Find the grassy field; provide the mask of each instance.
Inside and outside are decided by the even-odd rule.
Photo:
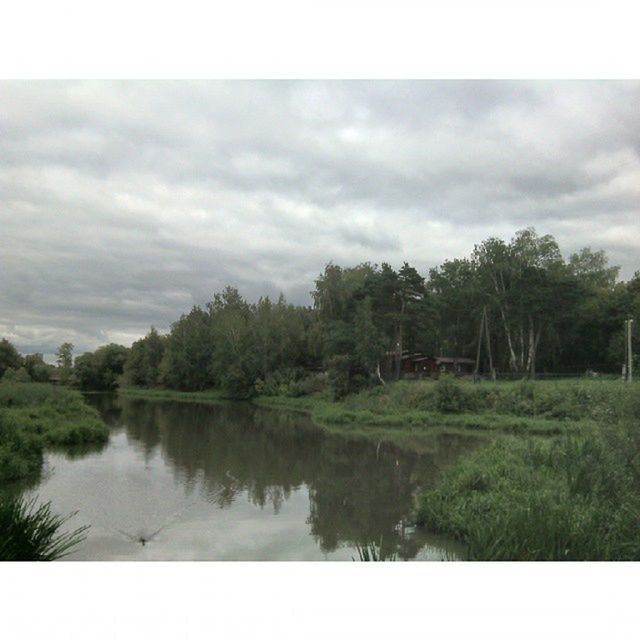
[[[108,429],[99,418],[97,412],[86,404],[79,392],[47,384],[27,383],[1,383],[0,388],[0,481],[16,480],[37,473],[41,468],[44,449],[48,447],[67,446],[104,442],[108,439]]]

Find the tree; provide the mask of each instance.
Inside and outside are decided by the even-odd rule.
[[[615,285],[620,269],[618,266],[609,266],[607,254],[602,250],[594,251],[589,247],[585,247],[578,252],[571,255],[568,264],[570,270],[573,275],[588,288],[593,290],[602,289],[611,290]]]
[[[156,329],[152,326],[149,333],[143,338],[133,343],[124,368],[125,383],[137,386],[153,387],[159,384],[161,375],[160,367],[164,353],[166,338],[159,335]]]
[[[71,369],[73,365],[73,353],[74,345],[69,342],[65,342],[59,346],[56,352],[56,361],[59,368],[66,369]]]
[[[384,338],[374,321],[373,314],[373,310],[371,298],[367,296],[363,300],[359,302],[356,308],[355,321],[355,347],[354,351],[357,363],[370,377],[375,373],[378,380],[382,381],[380,369],[380,361],[384,351]]]
[[[120,377],[123,373],[124,367],[129,351],[126,347],[112,343],[98,348],[94,353],[86,352],[75,359],[74,371],[76,379],[81,389],[88,390],[97,390],[112,391],[118,386]]]
[[[63,384],[69,384],[73,370],[73,353],[74,345],[69,342],[65,342],[59,346],[56,352],[56,360],[60,375],[60,382]]]
[[[160,377],[163,384],[170,388],[187,391],[201,390],[214,386],[211,371],[213,352],[213,344],[210,325],[210,315],[195,305],[188,314],[184,315],[172,325],[166,344],[160,367]]]
[[[35,382],[49,382],[50,372],[54,368],[45,363],[42,354],[38,353],[31,354],[24,357],[24,366],[30,377]]]
[[[15,348],[7,339],[3,338],[0,342],[0,377],[2,377],[7,369],[18,369],[22,366],[23,362],[22,358]]]

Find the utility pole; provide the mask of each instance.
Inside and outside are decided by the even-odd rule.
[[[484,320],[484,325],[486,338],[486,342],[489,360],[489,367],[491,375],[492,380],[496,381],[496,373],[493,364],[490,336],[486,306],[485,306],[483,310]]]
[[[474,383],[479,373],[480,360],[483,334],[483,329],[485,321],[485,315],[483,309],[483,314],[481,320],[479,331],[477,352],[476,359],[474,374]]]
[[[489,364],[489,369],[492,380],[496,381],[496,375],[493,363],[490,339],[490,335],[486,307],[483,307],[483,309],[479,331],[478,342],[474,375],[474,382],[479,374],[479,371],[481,353],[483,338],[483,333],[485,338]]]
[[[627,381],[632,383],[633,369],[632,338],[632,333],[633,319],[626,320],[627,329],[626,333],[627,341]]]

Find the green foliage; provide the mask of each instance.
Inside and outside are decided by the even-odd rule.
[[[469,408],[469,404],[468,400],[469,394],[465,394],[463,387],[448,375],[442,375],[435,384],[435,406],[438,411],[445,413],[459,413]]]
[[[353,388],[352,379],[352,373],[353,361],[351,357],[347,355],[335,355],[329,359],[327,367],[328,385],[334,400],[339,400],[345,397]]]
[[[56,357],[58,366],[62,369],[71,369],[73,365],[73,355],[74,344],[66,342],[59,346],[56,352]]]
[[[124,380],[127,385],[154,387],[160,383],[160,366],[164,353],[166,341],[166,337],[160,336],[155,328],[151,327],[150,332],[143,338],[133,343],[128,355],[124,368]]]
[[[73,354],[74,344],[65,341],[57,350],[56,355],[61,384],[68,384],[71,382],[73,371]]]
[[[0,561],[47,561],[59,559],[71,553],[74,547],[85,539],[88,526],[81,527],[69,532],[60,532],[63,526],[75,513],[62,517],[51,513],[50,502],[36,506],[36,498],[26,500],[15,497],[0,496]]]
[[[367,562],[372,561],[378,562],[379,561],[396,561],[397,557],[396,553],[385,554],[383,550],[382,539],[379,546],[374,543],[370,543],[361,545],[360,544],[356,545],[356,548],[358,556],[358,560]],[[355,557],[351,559],[355,561]]]
[[[640,538],[637,533],[640,504],[640,436],[635,422],[625,420],[617,425],[591,429],[553,441],[513,440],[496,442],[487,448],[479,450],[443,474],[436,488],[423,493],[418,499],[418,521],[431,530],[453,536],[467,544],[469,559],[481,560],[640,560]]]
[[[0,342],[0,378],[1,380],[8,368],[16,370],[22,366],[23,362],[20,355],[12,344],[4,337]]]
[[[93,353],[87,352],[76,358],[74,368],[75,378],[80,388],[84,390],[113,391],[118,385],[118,381],[123,372],[129,350],[123,346],[112,343],[99,348]]]
[[[272,373],[267,375],[265,379],[257,378],[255,385],[255,394],[262,396],[284,396],[297,397],[315,394],[322,392],[325,388],[326,382],[325,377],[321,374],[313,374],[307,375],[303,368],[298,367],[296,368],[288,368],[278,369]]]
[[[38,472],[41,466],[43,450],[48,446],[65,446],[105,442],[108,438],[108,429],[100,420],[96,411],[84,403],[81,393],[72,390],[39,383],[23,384],[0,384],[0,481],[15,480]]]
[[[49,381],[50,374],[53,369],[53,367],[44,362],[42,354],[38,353],[30,354],[24,357],[24,367],[32,381],[37,382],[45,382]]]

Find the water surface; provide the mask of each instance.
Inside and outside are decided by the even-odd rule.
[[[474,443],[474,439],[459,435],[434,434],[432,450],[421,454],[401,450],[391,444],[326,433],[301,414],[267,409],[244,403],[210,405],[125,398],[109,395],[89,395],[87,400],[97,408],[111,429],[109,444],[97,449],[48,454],[41,480],[28,491],[52,502],[53,511],[63,514],[78,510],[72,526],[91,525],[88,537],[69,560],[350,560],[358,557],[358,545],[375,544],[383,555],[394,554],[400,559],[442,559],[456,553],[456,546],[435,537],[422,535],[411,526],[415,489],[431,484],[441,468]]]

